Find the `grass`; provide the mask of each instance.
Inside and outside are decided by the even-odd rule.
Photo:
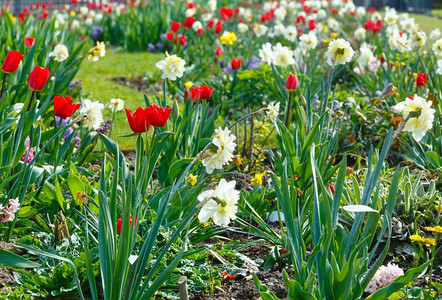
[[[438,17],[441,18],[442,18],[442,9],[433,9],[432,12],[433,15]]]
[[[434,29],[438,28],[442,28],[442,19],[426,15],[420,14],[409,14],[409,16],[415,18],[416,25],[417,24],[419,24],[419,28],[424,31],[427,35]],[[439,12],[442,14],[442,11]]]
[[[83,85],[83,89],[88,95],[87,97],[93,101],[97,100],[105,104],[109,103],[111,98],[119,98],[125,100],[125,107],[133,110],[140,106],[145,106],[143,93],[134,90],[129,87],[112,82],[111,79],[115,77],[129,77],[133,75],[142,75],[154,71],[155,63],[163,58],[164,54],[140,53],[127,53],[121,52],[115,49],[111,49],[106,52],[106,56],[96,62],[92,62],[85,60],[82,65],[75,79],[81,79]],[[118,142],[120,149],[124,150],[133,149],[135,142],[135,138],[119,137],[118,136],[131,133],[124,110],[117,113],[112,134],[112,138]],[[108,107],[104,112],[104,120],[112,119],[112,113]]]

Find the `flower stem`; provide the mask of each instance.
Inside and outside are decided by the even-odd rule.
[[[30,101],[27,108],[27,112],[30,110],[32,103],[35,93],[35,92],[33,89],[31,96]]]
[[[4,92],[6,77],[7,73],[4,73],[3,78],[2,85],[0,93],[0,100],[2,97]]]
[[[285,126],[288,128],[290,113],[291,104],[292,100],[292,91],[289,92],[289,97],[288,104],[286,110],[286,115]]]

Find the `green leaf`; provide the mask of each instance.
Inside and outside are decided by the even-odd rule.
[[[0,250],[0,267],[22,268],[35,268],[40,266],[40,264],[30,261],[22,257],[8,251],[1,249]]]
[[[55,188],[56,198],[59,204],[63,211],[64,212],[66,212],[67,208],[67,203],[66,203],[62,194],[61,188],[57,177],[55,180]]]
[[[253,279],[256,286],[258,290],[260,295],[263,299],[264,300],[279,300],[279,298],[272,292],[267,288],[267,286],[261,284],[261,283],[256,275],[257,274],[253,274]]]

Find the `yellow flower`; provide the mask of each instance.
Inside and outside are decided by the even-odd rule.
[[[71,11],[70,13],[71,17],[75,17],[76,13],[75,11]]]
[[[435,205],[435,210],[438,212],[439,211],[441,202],[439,200]]]
[[[433,246],[431,245],[435,246],[436,244],[436,243],[435,239],[431,238],[426,238],[422,237],[417,234],[413,234],[415,235],[412,235],[408,238],[413,242],[418,242],[424,244],[428,247]]]
[[[425,227],[424,229],[428,231],[430,231],[434,233],[442,233],[442,226],[437,226],[433,227]]]
[[[189,176],[187,178],[187,183],[191,184],[193,186],[197,183],[197,179],[198,175],[189,174]]]
[[[331,41],[330,39],[326,38],[325,41],[325,43],[329,44]]]
[[[244,159],[239,155],[236,155],[233,159],[233,161],[236,165],[238,167],[242,164]]]
[[[193,186],[197,183],[197,179],[198,175],[189,174],[189,176],[187,178],[187,183],[191,184]]]
[[[11,19],[12,23],[15,23],[17,19],[16,17],[12,16],[11,15]]]
[[[266,171],[265,171],[261,173],[256,173],[254,177],[251,181],[251,184],[254,185],[262,185],[263,181],[262,178],[265,174],[266,176]]]
[[[332,33],[331,33],[330,37],[333,38],[334,38],[338,37],[338,33],[334,33],[336,32]]]
[[[188,89],[192,88],[193,84],[191,81],[188,81],[184,83],[184,84],[186,88],[187,89]]]
[[[235,33],[226,31],[226,32],[222,33],[224,34],[220,37],[220,40],[221,44],[226,45],[233,45],[236,41],[237,38]]]
[[[329,27],[325,26],[323,28],[323,33],[327,33],[328,32],[328,28]]]
[[[163,95],[164,94],[160,91],[159,92],[158,90],[157,95],[160,99]]]
[[[417,78],[418,74],[414,72],[412,74],[415,81]]]

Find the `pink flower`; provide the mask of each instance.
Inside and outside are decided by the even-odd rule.
[[[18,198],[14,198],[16,199],[10,199],[7,206],[3,207],[4,206],[0,204],[0,222],[4,222],[3,223],[7,222],[12,221],[15,219],[15,215],[19,209],[20,205]]]
[[[27,158],[27,163],[29,163],[33,160],[34,156],[34,148],[30,147],[30,140],[29,135],[26,139],[26,149],[25,153],[20,159],[20,161],[24,162],[26,158],[27,154],[28,156],[28,160]],[[29,155],[28,155],[28,151],[29,151]]]
[[[365,292],[371,294],[380,289],[388,285],[394,281],[397,277],[404,275],[404,273],[402,269],[396,265],[390,263],[386,266],[381,266],[377,271],[373,277],[365,290]]]

